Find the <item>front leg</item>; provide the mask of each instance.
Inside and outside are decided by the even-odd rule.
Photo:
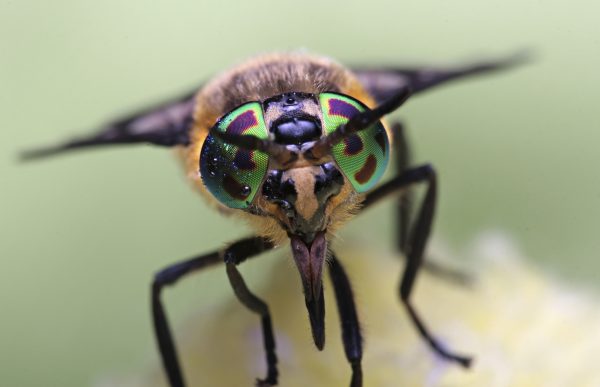
[[[233,243],[224,249],[189,259],[168,267],[158,272],[155,276],[151,289],[152,311],[156,338],[164,368],[171,387],[186,387],[181,371],[173,338],[160,296],[164,286],[173,285],[186,274],[213,266],[224,261],[238,264],[251,257],[273,248],[273,243],[260,237],[250,237]]]
[[[261,322],[263,333],[263,342],[266,354],[267,370],[267,376],[263,379],[257,379],[256,385],[262,387],[277,385],[278,372],[277,367],[277,358],[275,350],[275,340],[272,326],[272,322],[268,306],[265,302],[251,292],[248,288],[241,274],[238,270],[234,262],[226,262],[226,269],[229,280],[233,290],[239,301],[247,308],[261,317]]]
[[[409,240],[410,220],[413,209],[414,196],[411,190],[408,189],[398,197],[396,204],[396,246],[399,251],[406,256],[409,245]],[[406,127],[400,122],[396,122],[391,125],[394,138],[394,146],[396,174],[399,176],[410,168],[412,157],[411,147],[406,134]],[[467,274],[461,271],[446,266],[435,261],[426,258],[422,265],[426,271],[444,279],[466,286],[472,284],[472,278]]]
[[[460,355],[447,350],[429,332],[410,301],[410,297],[417,274],[423,263],[423,255],[430,233],[435,210],[437,191],[437,182],[435,170],[429,165],[424,165],[419,167],[408,169],[398,176],[367,195],[363,206],[367,207],[389,195],[405,189],[414,184],[423,182],[427,184],[426,192],[414,225],[407,239],[406,251],[407,261],[400,285],[399,290],[400,297],[418,331],[436,353],[449,360],[457,362],[467,368],[471,362],[471,357]]]
[[[361,362],[363,353],[363,340],[352,289],[349,279],[342,265],[332,251],[329,262],[329,271],[334,290],[342,331],[342,339],[346,357],[352,368],[352,375],[350,383],[350,387],[362,387],[363,383],[363,378]]]

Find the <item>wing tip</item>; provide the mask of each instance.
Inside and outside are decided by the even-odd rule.
[[[506,68],[518,66],[532,63],[537,59],[538,55],[534,49],[530,47],[526,47],[520,49],[516,51],[512,54],[507,57],[504,61],[504,65],[500,67],[506,67]]]
[[[114,143],[110,141],[99,139],[95,136],[90,138],[78,139],[59,144],[23,150],[18,155],[18,160],[21,162],[27,162],[58,155],[79,149],[102,145],[113,145]]]
[[[19,152],[17,156],[17,161],[21,163],[25,163],[48,157],[54,156],[73,149],[67,145],[59,145],[57,146],[43,147],[30,149],[26,149]]]

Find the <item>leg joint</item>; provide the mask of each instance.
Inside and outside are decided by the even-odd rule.
[[[273,249],[274,245],[269,239],[258,237],[250,237],[234,243],[230,245],[222,251],[222,258],[225,263],[238,265],[247,259],[266,250]]]
[[[404,172],[412,178],[411,180],[418,181],[436,179],[436,172],[432,164],[427,163],[415,168],[409,169]]]

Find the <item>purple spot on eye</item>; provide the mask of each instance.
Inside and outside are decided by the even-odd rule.
[[[227,127],[225,131],[229,134],[234,134],[238,135],[242,134],[247,130],[257,125],[258,121],[253,110],[249,110],[237,116]]]
[[[233,162],[236,167],[243,170],[254,170],[256,167],[256,163],[252,160],[254,152],[243,149],[238,149],[235,156]]]
[[[245,200],[249,196],[250,192],[249,187],[242,185],[236,181],[233,177],[226,173],[223,179],[223,188],[229,195],[235,199],[240,200]]]
[[[380,147],[381,148],[383,153],[385,154],[386,150],[386,141],[385,137],[384,132],[383,130],[380,130],[374,137],[377,143]]]
[[[360,112],[355,106],[348,103],[344,101],[337,99],[329,99],[329,115],[335,115],[344,117],[349,119]]]
[[[363,143],[361,139],[358,135],[354,134],[344,139],[344,154],[348,156],[356,155],[357,154],[363,150]]]
[[[354,176],[356,181],[361,184],[366,184],[373,175],[376,169],[377,161],[374,155],[370,154],[367,158],[366,162],[358,172],[356,172]]]

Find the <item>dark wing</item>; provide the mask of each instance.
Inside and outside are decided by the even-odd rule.
[[[408,84],[412,88],[412,92],[415,94],[444,83],[456,79],[478,74],[486,73],[509,68],[522,63],[529,59],[529,55],[525,51],[509,57],[499,60],[474,63],[462,66],[442,68],[436,67],[392,68],[353,68],[354,73],[358,76],[359,80],[370,94],[380,103],[392,97],[400,89]]]
[[[109,145],[140,143],[148,143],[163,146],[189,145],[188,131],[193,119],[194,102],[196,91],[187,93],[183,96],[125,116],[103,126],[92,135],[75,139],[58,145],[25,151],[21,155],[22,160],[29,160],[48,156],[80,148]]]

